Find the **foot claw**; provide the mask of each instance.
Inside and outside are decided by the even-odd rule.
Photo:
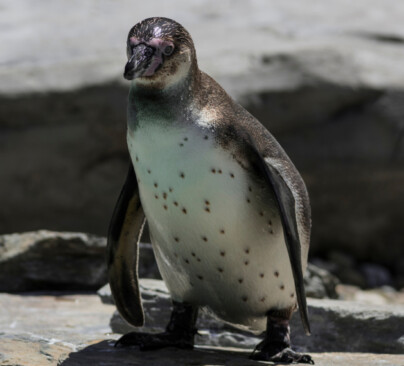
[[[114,346],[117,347],[138,346],[142,350],[149,350],[158,349],[166,347],[174,347],[186,349],[193,349],[193,335],[189,337],[167,333],[168,332],[155,334],[141,333],[131,332],[122,336],[120,339],[116,341]]]
[[[274,355],[269,354],[269,353],[264,351],[260,351],[251,355],[250,358],[257,360],[266,361],[279,362],[287,364],[296,363],[302,363],[314,365],[314,361],[310,355],[296,352],[289,348],[286,348]]]

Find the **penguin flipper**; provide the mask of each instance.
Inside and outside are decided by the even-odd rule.
[[[307,335],[310,335],[310,326],[308,318],[307,306],[304,285],[301,256],[301,246],[296,219],[296,212],[295,199],[292,191],[280,172],[272,165],[270,159],[265,159],[263,155],[259,151],[253,143],[253,149],[256,155],[258,166],[260,171],[266,182],[272,189],[275,194],[275,198],[279,209],[288,253],[294,279],[295,287],[300,314],[304,329]]]
[[[140,199],[136,176],[131,162],[126,180],[119,197],[112,216],[108,232],[107,249],[108,275],[109,282],[115,303],[119,312],[127,322],[135,326],[142,326],[144,322],[144,315],[141,302],[138,278],[138,272],[139,242],[146,219],[143,210]]]

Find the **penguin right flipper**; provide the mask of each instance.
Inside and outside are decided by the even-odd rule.
[[[108,276],[109,282],[115,303],[119,312],[127,322],[135,326],[142,326],[144,323],[144,315],[140,295],[138,277],[138,261],[139,251],[138,246],[145,222],[146,221],[140,199],[137,181],[132,163],[131,162],[126,180],[119,197],[112,216],[109,228],[107,246]]]
[[[301,320],[306,334],[310,336],[310,326],[308,317],[306,297],[304,287],[304,283],[301,258],[301,246],[296,219],[296,210],[295,199],[292,191],[281,172],[270,162],[270,159],[266,159],[264,153],[260,152],[252,141],[251,147],[254,152],[259,169],[265,180],[272,189],[275,194],[275,198],[281,215],[281,219],[284,232],[285,242],[287,249],[294,279],[295,287]]]

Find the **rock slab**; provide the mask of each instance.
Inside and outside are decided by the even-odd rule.
[[[0,236],[0,292],[16,292],[42,290],[93,290],[98,288],[106,282],[105,239],[84,233],[72,233],[54,232],[42,230],[20,234],[13,234]]]
[[[113,348],[114,342],[120,335],[111,333],[107,325],[114,307],[100,302],[96,295],[64,295],[55,293],[51,294],[20,295],[0,294],[0,366],[86,366],[91,365],[118,366],[159,366],[163,365],[172,366],[206,366],[211,365],[258,366],[264,364],[247,359],[251,351],[232,348],[197,346],[195,350],[185,351],[172,348],[149,352],[142,352],[135,348]],[[403,355],[351,353],[311,353],[317,366],[403,366]]]

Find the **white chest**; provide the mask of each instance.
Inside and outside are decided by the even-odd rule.
[[[138,180],[142,204],[146,215],[159,268],[174,300],[191,302],[208,307],[225,320],[261,330],[265,324],[265,313],[272,307],[284,308],[292,306],[296,302],[292,276],[281,225],[270,191],[259,182],[254,182],[233,157],[214,143],[214,139],[210,134],[198,129],[188,130],[152,126],[128,134],[128,145]]]

